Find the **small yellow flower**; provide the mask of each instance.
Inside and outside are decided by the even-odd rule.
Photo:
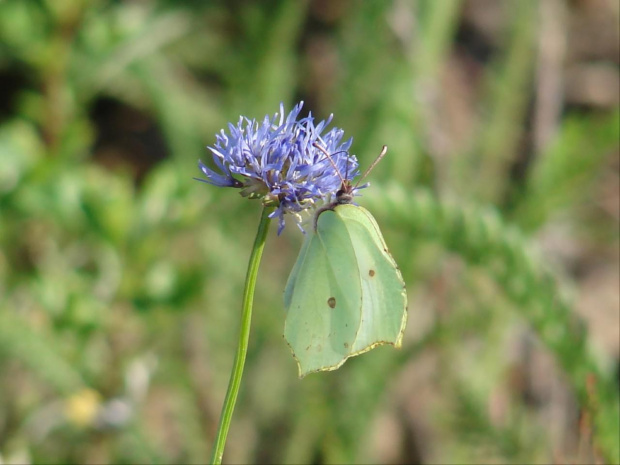
[[[101,397],[99,393],[93,389],[85,388],[68,398],[65,402],[65,407],[64,412],[69,422],[80,427],[86,427],[92,425],[100,409],[101,403]]]

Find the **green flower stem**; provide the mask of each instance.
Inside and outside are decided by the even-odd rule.
[[[253,299],[260,261],[271,219],[267,216],[273,211],[273,207],[264,207],[251,255],[249,261],[244,290],[241,325],[238,346],[230,379],[220,419],[211,462],[213,464],[221,464],[228,432],[240,386],[247,352],[250,330]]]

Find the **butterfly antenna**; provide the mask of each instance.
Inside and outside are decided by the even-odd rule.
[[[361,182],[365,179],[386,154],[387,152],[387,147],[388,146],[384,145],[381,152],[373,162],[365,171],[358,181],[355,186],[355,188],[357,188]]]
[[[347,153],[347,151],[345,150],[339,150],[341,151],[337,151],[319,160],[317,163],[324,161],[324,160],[329,158],[329,156],[333,157],[334,156],[341,153]],[[319,147],[316,143],[312,145],[318,148],[324,153],[325,153],[325,150],[320,147]],[[333,167],[333,162],[332,165]]]
[[[315,142],[313,145],[315,147],[325,154],[327,158],[338,175],[342,183],[346,182],[345,181],[345,177],[344,179],[338,168],[334,162],[330,154],[322,147]],[[345,151],[340,151],[343,152]],[[338,153],[340,152],[335,152]]]
[[[347,158],[345,168],[345,180],[349,181],[348,180],[349,170],[349,166],[350,156],[351,155],[347,154]]]

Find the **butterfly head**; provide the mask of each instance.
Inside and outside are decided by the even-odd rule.
[[[346,179],[347,180],[343,180],[340,189],[336,193],[336,198],[334,203],[335,205],[348,204],[352,202],[355,195],[355,190],[358,189],[357,185],[353,185],[350,180]]]
[[[319,209],[315,217],[315,230],[316,228],[316,220],[323,211],[332,210],[339,205],[348,204],[352,203],[355,196],[355,192],[359,189],[366,188],[368,184],[359,185],[361,181],[363,181],[376,165],[385,155],[387,151],[387,146],[384,146],[380,154],[368,168],[355,185],[349,178],[348,164],[344,176],[343,176],[333,160],[331,155],[322,147],[318,144],[315,143],[314,146],[323,152],[335,170],[341,181],[341,185],[335,195],[335,199],[332,203]]]

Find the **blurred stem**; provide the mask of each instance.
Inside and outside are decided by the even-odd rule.
[[[251,255],[249,261],[245,284],[243,300],[241,325],[238,345],[233,367],[222,411],[211,462],[213,464],[221,464],[226,440],[241,382],[247,351],[250,331],[253,297],[261,258],[267,234],[271,220],[268,215],[273,211],[273,207],[264,207]]]
[[[54,155],[58,152],[67,118],[69,102],[67,96],[68,77],[67,77],[73,41],[79,29],[85,9],[83,2],[53,2],[49,1],[47,6],[52,10],[55,21],[54,28],[47,44],[46,59],[41,65],[40,72],[43,78],[43,92],[45,99],[43,127],[43,136],[50,154]]]

